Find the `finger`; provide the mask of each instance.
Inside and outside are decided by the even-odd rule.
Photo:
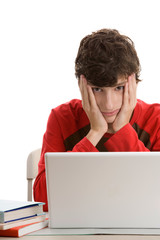
[[[91,86],[87,85],[88,91],[88,95],[91,108],[92,107],[98,106],[97,105],[96,100],[92,90]]]
[[[80,75],[80,78],[78,84],[79,82],[79,86],[81,92],[82,91],[83,85],[83,75]]]
[[[83,107],[88,108],[89,106],[89,99],[87,87],[87,82],[84,76],[82,74],[80,77],[80,88],[82,99],[82,103]]]
[[[124,90],[123,101],[123,105],[124,107],[128,106],[129,101],[128,97],[129,98],[128,86],[128,82],[126,82]]]
[[[129,76],[131,84],[133,89],[135,90],[137,85],[136,82],[135,74],[131,74],[133,75]]]
[[[128,81],[128,85],[129,99],[131,105],[134,106],[136,102],[136,90],[137,86],[136,83],[135,74],[134,74],[130,76],[129,75]]]
[[[82,95],[84,90],[83,89],[83,76],[81,74],[79,81],[79,86],[81,94]]]

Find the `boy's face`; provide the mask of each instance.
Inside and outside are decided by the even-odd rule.
[[[90,85],[94,94],[96,101],[97,104],[99,108],[107,123],[109,124],[113,123],[116,118],[117,114],[120,112],[123,102],[123,98],[125,85],[127,81],[127,78],[123,77],[124,78],[118,78],[117,83],[114,87],[98,87],[91,85]]]

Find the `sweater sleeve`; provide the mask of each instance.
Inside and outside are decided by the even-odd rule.
[[[44,156],[46,152],[65,152],[66,150],[64,144],[64,140],[61,127],[54,113],[54,111],[52,111],[49,117],[47,125],[47,128],[43,138],[43,141],[41,155],[38,165],[38,174],[35,180],[33,188],[34,200],[37,201],[45,202],[46,203],[44,206],[44,211],[48,211],[47,190],[46,183],[45,162]],[[84,137],[81,141],[76,144],[70,152],[96,152],[98,151],[86,137]]]
[[[145,147],[144,143],[140,140],[139,141],[138,136],[136,132],[130,124],[129,122],[127,125],[126,125],[117,132],[105,143],[105,147],[106,147],[108,151],[113,152],[119,151],[120,152],[125,152],[129,151],[133,152],[138,151],[149,151],[149,149]]]
[[[151,151],[160,151],[160,129],[158,129],[158,131],[156,133],[156,137],[155,141],[154,141],[152,146]]]

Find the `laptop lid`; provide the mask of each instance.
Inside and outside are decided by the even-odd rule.
[[[47,189],[48,196],[49,218],[49,227],[52,228],[160,228],[160,152],[119,152],[91,153],[85,152],[77,153],[45,153]]]

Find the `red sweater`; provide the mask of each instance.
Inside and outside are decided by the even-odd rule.
[[[74,99],[67,103],[61,105],[52,110],[48,120],[47,127],[46,131],[43,138],[43,143],[41,157],[38,166],[38,174],[35,181],[34,186],[34,197],[35,201],[41,201],[46,203],[43,211],[48,211],[46,187],[45,165],[44,156],[45,152],[63,152],[67,151],[80,152],[125,151],[160,151],[160,104],[147,104],[140,100],[138,100],[132,117],[130,122],[114,134],[106,133],[99,142],[95,148],[90,141],[85,137],[90,129],[90,125],[87,116],[82,107],[81,100]]]

